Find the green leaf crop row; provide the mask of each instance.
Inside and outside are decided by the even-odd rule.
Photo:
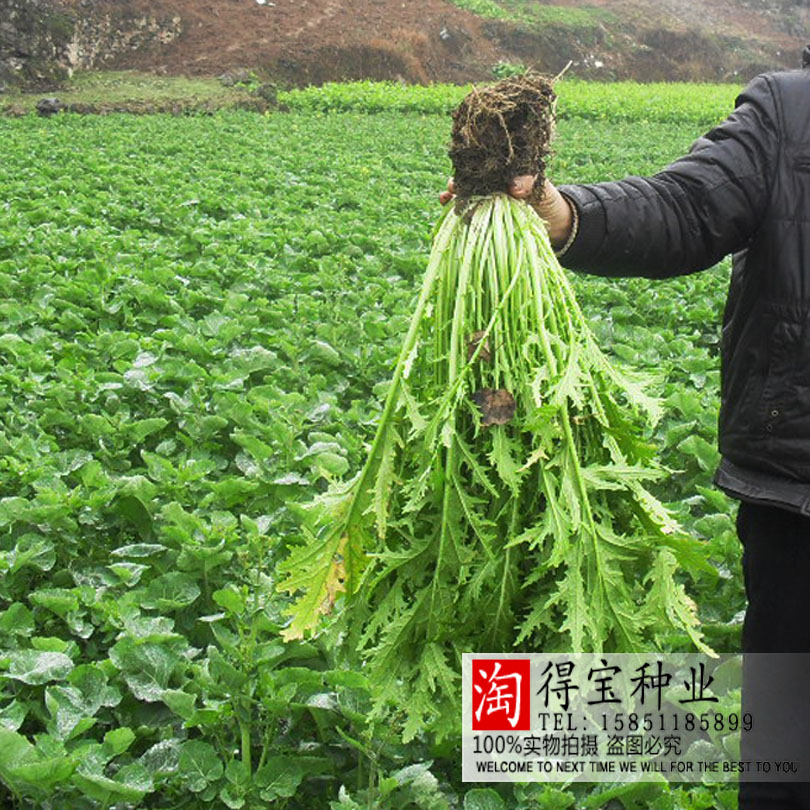
[[[140,792],[151,807],[222,808],[254,794],[259,807],[283,798],[291,808],[327,808],[342,786],[363,805],[382,801],[368,774],[395,776],[399,787],[384,801],[405,803],[434,778],[408,764],[435,759],[432,770],[461,795],[454,755],[438,756],[417,743],[402,749],[366,720],[373,685],[363,673],[336,669],[329,648],[279,641],[286,601],[275,590],[276,570],[295,528],[288,508],[359,468],[371,441],[428,253],[436,194],[448,173],[446,121],[431,116],[295,113],[273,116],[224,111],[211,117],[122,116],[0,119],[0,525],[0,724],[3,728],[0,799],[8,804],[9,768],[24,806],[95,810],[102,798],[123,802]],[[664,373],[665,415],[652,435],[673,475],[649,485],[705,547],[721,575],[688,582],[712,646],[735,648],[743,597],[738,573],[739,551],[728,504],[709,484],[717,399],[717,347],[727,268],[665,283],[568,277],[602,348],[634,368]],[[550,175],[556,180],[593,180],[656,170],[686,149],[701,130],[694,124],[605,123],[565,120]],[[664,808],[693,808],[674,793],[660,796]],[[436,808],[445,807],[435,785],[429,791]],[[269,773],[280,775],[271,792]]]
[[[556,85],[559,96],[557,114],[563,120],[571,118],[613,122],[629,121],[638,122],[687,123],[708,127],[720,122],[733,107],[734,100],[741,88],[733,84],[640,83],[630,82],[606,83],[564,79]],[[450,113],[470,90],[471,86],[436,85],[424,86],[406,86],[393,82],[360,81],[351,83],[327,83],[322,86],[286,91],[279,94],[279,100],[293,109],[325,111],[396,112],[410,112],[426,114]]]

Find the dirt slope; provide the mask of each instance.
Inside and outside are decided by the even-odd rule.
[[[262,67],[297,83],[319,83],[332,78],[386,78],[420,82],[440,80],[468,81],[471,69],[474,73],[488,72],[503,54],[483,33],[481,19],[445,0],[302,0],[277,0],[260,5],[256,0],[162,0],[161,14],[179,14],[183,22],[183,34],[173,46],[120,57],[114,62],[117,67],[148,67],[173,73],[210,74],[241,67]],[[154,13],[156,3],[137,1],[146,13]]]
[[[183,34],[170,43],[116,56],[110,65],[188,74],[217,74],[233,68],[256,68],[283,81],[301,84],[356,78],[397,79],[412,82],[479,80],[492,77],[492,66],[500,61],[529,63],[547,71],[558,71],[571,59],[574,73],[595,78],[682,79],[744,79],[764,69],[797,66],[805,31],[810,39],[810,10],[803,0],[639,0],[557,0],[556,5],[599,7],[610,13],[610,20],[586,29],[559,24],[537,28],[483,19],[444,0],[132,0],[127,4],[145,15],[180,16]],[[86,5],[87,0],[63,0],[67,5]],[[103,7],[114,0],[101,0],[95,5]]]

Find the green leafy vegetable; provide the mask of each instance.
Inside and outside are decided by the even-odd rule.
[[[659,403],[644,392],[641,379],[611,363],[599,349],[550,246],[544,225],[531,207],[500,194],[475,200],[461,214],[448,210],[438,226],[420,297],[401,351],[367,462],[351,484],[335,486],[305,509],[304,539],[282,566],[287,591],[303,592],[289,611],[288,639],[302,638],[342,600],[339,620],[380,688],[377,709],[394,704],[406,714],[406,739],[431,726],[441,736],[457,729],[460,657],[466,651],[509,650],[520,644],[533,650],[630,651],[660,644],[665,634],[680,633],[706,652],[694,605],[674,578],[676,556],[691,545],[667,510],[644,486],[664,474],[639,436],[643,418],[653,425],[661,413]],[[654,573],[643,582],[637,575],[642,569]]]

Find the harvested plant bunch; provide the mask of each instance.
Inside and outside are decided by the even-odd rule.
[[[438,225],[421,293],[391,381],[378,428],[364,467],[349,485],[335,486],[302,510],[303,541],[283,564],[283,588],[297,595],[286,637],[301,638],[339,605],[333,621],[349,650],[356,649],[379,693],[378,711],[392,705],[404,712],[406,740],[428,727],[440,736],[458,733],[462,652],[553,651],[631,651],[664,646],[673,640],[705,650],[692,602],[674,576],[679,564],[699,565],[698,542],[686,537],[644,484],[664,475],[639,433],[658,416],[658,403],[644,393],[639,380],[615,367],[600,351],[551,248],[543,222],[531,207],[500,192],[470,199],[460,212],[448,207]]]

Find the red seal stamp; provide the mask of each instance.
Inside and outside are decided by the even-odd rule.
[[[476,731],[531,731],[530,659],[473,659],[472,666],[473,714],[472,729]]]

